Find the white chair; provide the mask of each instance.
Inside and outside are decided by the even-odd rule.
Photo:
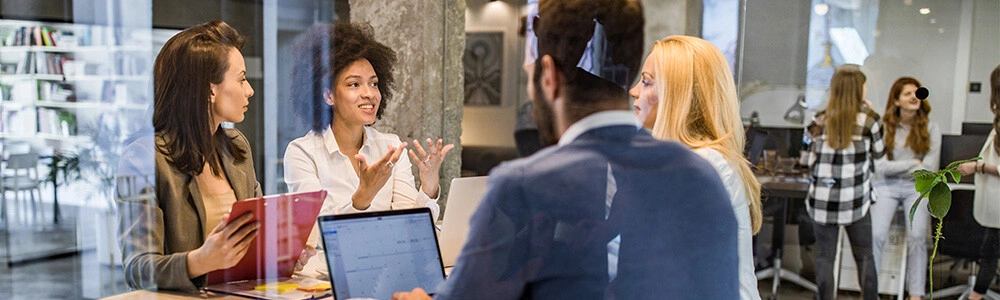
[[[6,165],[0,173],[3,177],[0,193],[0,213],[6,218],[7,191],[14,192],[15,203],[20,202],[21,197],[26,191],[31,200],[32,212],[41,212],[37,207],[35,195],[38,194],[38,201],[41,202],[41,192],[40,188],[41,182],[39,179],[38,164],[39,157],[37,153],[29,152],[30,153],[10,154],[6,161]]]

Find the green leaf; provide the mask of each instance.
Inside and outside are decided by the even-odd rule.
[[[955,161],[947,165],[947,166],[944,170],[948,171],[955,170],[958,166],[967,162],[971,162],[975,161],[982,160],[982,157],[974,157],[976,158],[967,159],[963,160]]]
[[[924,180],[931,179],[937,176],[937,172],[932,172],[924,169],[920,169],[915,171],[911,173],[915,179],[920,180]]]
[[[915,215],[915,214],[919,205],[923,199],[925,195],[922,194],[914,203],[911,208],[909,214],[909,219],[911,223],[911,225]]]
[[[932,216],[939,219],[943,219],[948,212],[950,208],[952,198],[951,191],[947,184],[935,184],[933,187],[928,196],[928,210]]]
[[[915,187],[916,191],[922,194],[926,194],[929,190],[937,184],[941,182],[941,177],[935,173],[927,172],[933,174],[933,176],[926,178],[922,178],[918,177],[916,178]]]
[[[961,179],[961,172],[960,172],[957,170],[952,170],[947,174],[950,174],[954,183],[959,183]]]

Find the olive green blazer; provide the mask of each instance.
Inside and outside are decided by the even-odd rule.
[[[166,289],[196,291],[205,286],[206,276],[188,279],[186,253],[203,245],[206,234],[203,229],[205,220],[205,208],[197,183],[191,175],[181,172],[172,165],[164,153],[169,153],[162,136],[150,134],[126,145],[119,163],[119,199],[118,203],[121,221],[119,228],[119,241],[121,245],[126,282],[134,289]],[[238,200],[260,197],[262,193],[256,177],[249,143],[244,135],[236,129],[225,129],[226,134],[231,138],[235,147],[246,151],[247,159],[238,163],[229,153],[223,153],[222,157],[225,174]],[[137,200],[124,197],[122,178],[129,178],[129,185],[141,184],[155,172],[155,200]]]

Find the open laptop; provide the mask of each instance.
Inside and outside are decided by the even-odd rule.
[[[444,272],[430,210],[425,207],[411,209],[319,216],[318,221],[334,299],[363,298],[390,299],[393,293],[400,291],[409,291],[419,286],[429,293],[434,293],[440,284],[444,282]]]
[[[481,201],[486,189],[488,176],[479,176],[475,177],[465,177],[453,179],[449,191],[447,205],[445,209],[440,240],[443,263],[445,267],[453,267],[462,247],[465,243],[469,232],[469,223],[471,216]]]

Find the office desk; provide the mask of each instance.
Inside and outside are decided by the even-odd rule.
[[[772,238],[772,248],[771,267],[756,272],[757,279],[774,278],[772,282],[772,295],[776,295],[779,284],[782,279],[790,281],[814,292],[818,291],[816,285],[795,273],[781,268],[785,230],[790,211],[795,212],[791,207],[796,206],[796,201],[800,201],[808,195],[809,182],[803,177],[787,177],[757,176],[758,181],[762,184],[762,197],[766,197],[766,201],[779,201],[776,205],[780,208],[774,215]]]
[[[245,297],[236,296],[203,292],[199,294],[182,293],[178,292],[162,291],[139,290],[108,297],[101,299],[108,300],[129,300],[138,299],[175,300],[206,299],[222,300],[239,299],[250,299]],[[330,295],[326,297],[318,299],[332,299]]]
[[[179,293],[175,292],[159,291],[139,290],[104,298],[105,300],[148,299],[182,300],[191,299],[246,299],[248,298],[228,295],[220,295],[204,293],[199,294]]]

